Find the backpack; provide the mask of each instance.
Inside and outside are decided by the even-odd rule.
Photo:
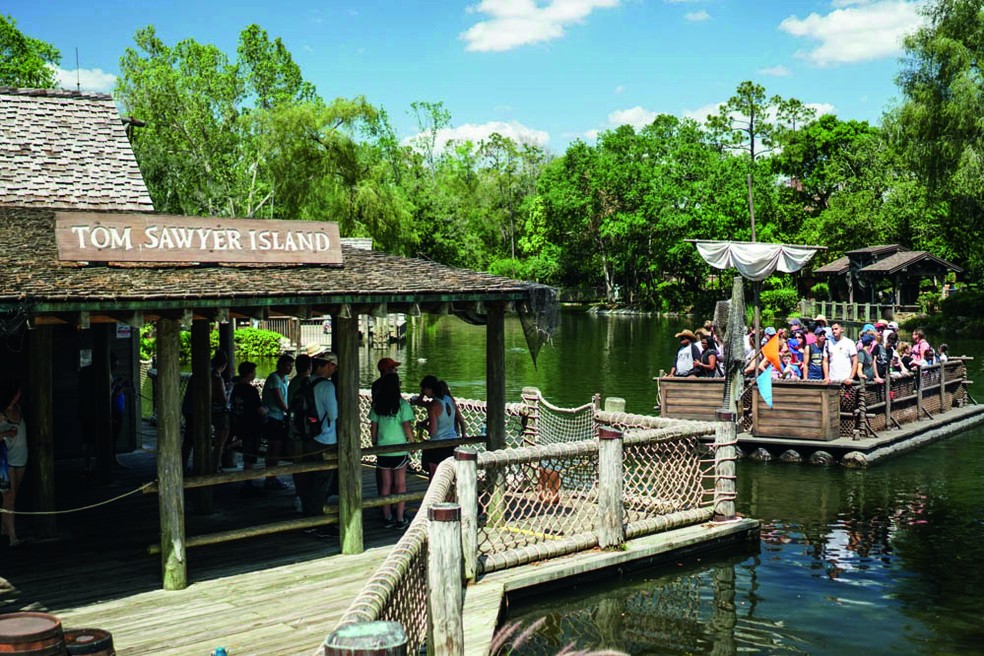
[[[326,416],[319,416],[315,399],[315,388],[318,384],[327,380],[326,378],[319,378],[313,381],[309,378],[303,381],[295,396],[290,400],[288,408],[290,419],[291,436],[295,439],[313,439],[321,434],[326,421],[331,422]]]

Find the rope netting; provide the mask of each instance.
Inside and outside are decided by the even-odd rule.
[[[403,626],[407,636],[407,654],[418,654],[426,642],[428,627],[427,569],[429,520],[427,510],[437,503],[455,500],[455,473],[453,461],[447,460],[438,467],[419,511],[414,516],[408,529],[344,614],[339,626],[360,622],[383,621],[399,622]]]
[[[665,429],[646,432],[652,436],[637,433],[626,438],[623,450],[624,484],[623,492],[627,523],[632,524],[652,517],[712,506],[714,499],[714,459],[708,448],[701,442],[699,434]]]

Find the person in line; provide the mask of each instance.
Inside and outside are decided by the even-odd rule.
[[[695,363],[700,361],[701,352],[696,343],[698,337],[691,331],[686,329],[674,335],[680,342],[680,346],[675,357],[674,363],[669,374],[670,376],[683,377],[695,375]]]
[[[243,470],[252,470],[257,460],[263,423],[267,410],[262,403],[259,392],[254,385],[257,365],[253,362],[245,361],[238,365],[238,377],[230,396],[231,418],[231,432],[241,441],[243,457]],[[251,479],[243,482],[243,494],[255,493],[257,489]]]
[[[301,450],[303,462],[324,461],[328,452],[337,450],[337,435],[338,405],[335,386],[331,379],[338,369],[338,359],[335,353],[323,352],[312,356],[312,373],[310,382],[315,404],[315,410],[320,420],[320,433],[313,438],[304,438]],[[306,516],[316,516],[324,514],[324,507],[329,494],[335,487],[335,470],[320,470],[304,474],[301,493],[302,513]],[[316,530],[319,537],[328,537],[337,533],[330,528]]]
[[[884,384],[884,379],[879,376],[877,372],[875,357],[872,349],[877,346],[876,337],[872,332],[866,332],[862,334],[860,341],[861,346],[857,349],[858,359],[858,376],[860,380],[880,384]]]
[[[911,347],[912,351],[912,362],[918,367],[923,366],[926,362],[926,356],[927,350],[931,350],[932,347],[926,339],[923,329],[918,328],[913,331]]]
[[[719,371],[719,357],[716,344],[712,336],[708,333],[701,336],[701,354],[699,360],[694,362],[694,372],[697,377],[703,377],[707,378],[718,377]]]
[[[818,314],[814,319],[814,326],[822,328],[826,334],[828,347],[832,341],[833,335],[832,326],[828,326],[827,318],[822,314]]]
[[[945,363],[949,360],[948,351],[948,345],[945,343],[941,343],[938,348],[937,358],[940,362]]]
[[[374,390],[371,409],[369,415],[371,437],[373,446],[386,446],[409,443],[413,438],[412,427],[413,413],[409,403],[402,397],[399,377],[395,372],[385,374],[378,380]],[[390,453],[377,455],[376,468],[379,473],[378,484],[378,494],[383,497],[406,492],[406,471],[409,460],[409,453],[404,450]],[[385,528],[405,529],[410,523],[405,514],[405,501],[394,504],[387,504],[382,507]]]
[[[267,443],[266,447],[265,466],[269,468],[277,466],[282,446],[288,437],[288,400],[289,376],[294,366],[294,357],[288,354],[282,354],[277,362],[276,370],[266,378],[262,394],[263,403],[267,410],[263,434]],[[285,482],[274,476],[268,476],[263,487],[274,490],[283,490],[289,487]]]
[[[855,342],[845,336],[843,327],[840,322],[834,322],[831,327],[832,338],[828,344],[828,366],[826,378],[826,382],[832,382],[850,385],[857,376],[858,362],[858,354]]]
[[[211,374],[210,378],[211,392],[211,420],[214,438],[214,451],[211,465],[212,471],[221,471],[222,457],[230,431],[230,418],[228,400],[228,392],[223,375],[228,365],[228,354],[223,350],[217,350],[211,360]]]
[[[10,547],[18,546],[22,541],[17,534],[15,522],[15,515],[11,514],[15,511],[17,494],[22,483],[28,458],[27,433],[21,405],[21,389],[17,381],[6,381],[0,392],[0,405],[3,409],[0,415],[0,436],[5,444],[9,484],[9,488],[2,493],[3,508],[5,512],[0,523],[0,534],[8,537]]]
[[[383,377],[389,374],[396,374],[401,363],[389,357],[383,357],[377,363],[377,368],[380,377],[373,381],[370,388],[371,394],[371,402],[375,403],[378,388],[381,383]],[[381,488],[382,484],[382,472],[377,466],[375,475],[377,490]]]
[[[813,380],[822,381],[826,379],[827,358],[827,344],[826,333],[822,327],[819,326],[814,329],[815,343],[807,346],[804,355],[804,359],[807,369],[807,380]]]
[[[420,425],[427,430],[430,440],[453,440],[464,436],[466,432],[465,423],[445,382],[432,375],[428,375],[421,381],[419,403],[427,409],[428,416]],[[427,450],[422,453],[423,463],[432,479],[439,464],[444,460],[453,456],[454,446]]]
[[[298,355],[294,363],[295,373],[288,385],[287,400],[289,408],[295,408],[295,400],[300,391],[308,382],[311,376],[313,363],[311,355],[320,353],[323,349],[317,345],[308,345],[305,352]],[[295,428],[292,422],[288,422],[288,439],[285,443],[283,455],[295,462],[300,461],[303,456],[302,450],[303,438]],[[302,507],[301,494],[300,490],[304,474],[292,474],[295,491],[295,506],[299,513]]]

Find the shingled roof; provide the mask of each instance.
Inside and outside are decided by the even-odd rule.
[[[86,265],[58,260],[53,209],[0,207],[0,301],[0,306],[29,306],[34,312],[85,311],[151,311],[166,308],[243,307],[320,305],[346,303],[476,301],[524,301],[538,285],[442,265],[428,261],[399,257],[343,245],[344,264],[341,268],[313,265],[176,265],[156,264]]]
[[[814,270],[813,274],[820,275],[838,275],[842,274],[848,270],[850,264],[850,260],[848,256],[843,256],[835,260]]]
[[[862,274],[891,275],[901,270],[911,268],[928,268],[942,271],[947,270],[957,272],[963,272],[960,267],[926,251],[905,251],[896,253],[860,270]]]
[[[126,136],[125,130],[112,97],[108,95],[55,90],[0,87],[0,205],[115,211],[153,211],[153,205]]]

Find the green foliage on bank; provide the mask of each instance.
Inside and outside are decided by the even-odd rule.
[[[242,360],[254,360],[258,358],[269,358],[276,357],[283,353],[282,342],[282,336],[277,332],[247,327],[237,329],[234,333],[234,342],[237,359]],[[154,358],[156,354],[156,338],[153,325],[147,325],[140,330],[140,356],[142,360],[149,360]],[[179,334],[181,360],[186,362],[191,360],[191,332],[183,329]],[[219,335],[217,330],[212,330],[209,337],[210,343],[210,352],[214,353],[219,346]]]

